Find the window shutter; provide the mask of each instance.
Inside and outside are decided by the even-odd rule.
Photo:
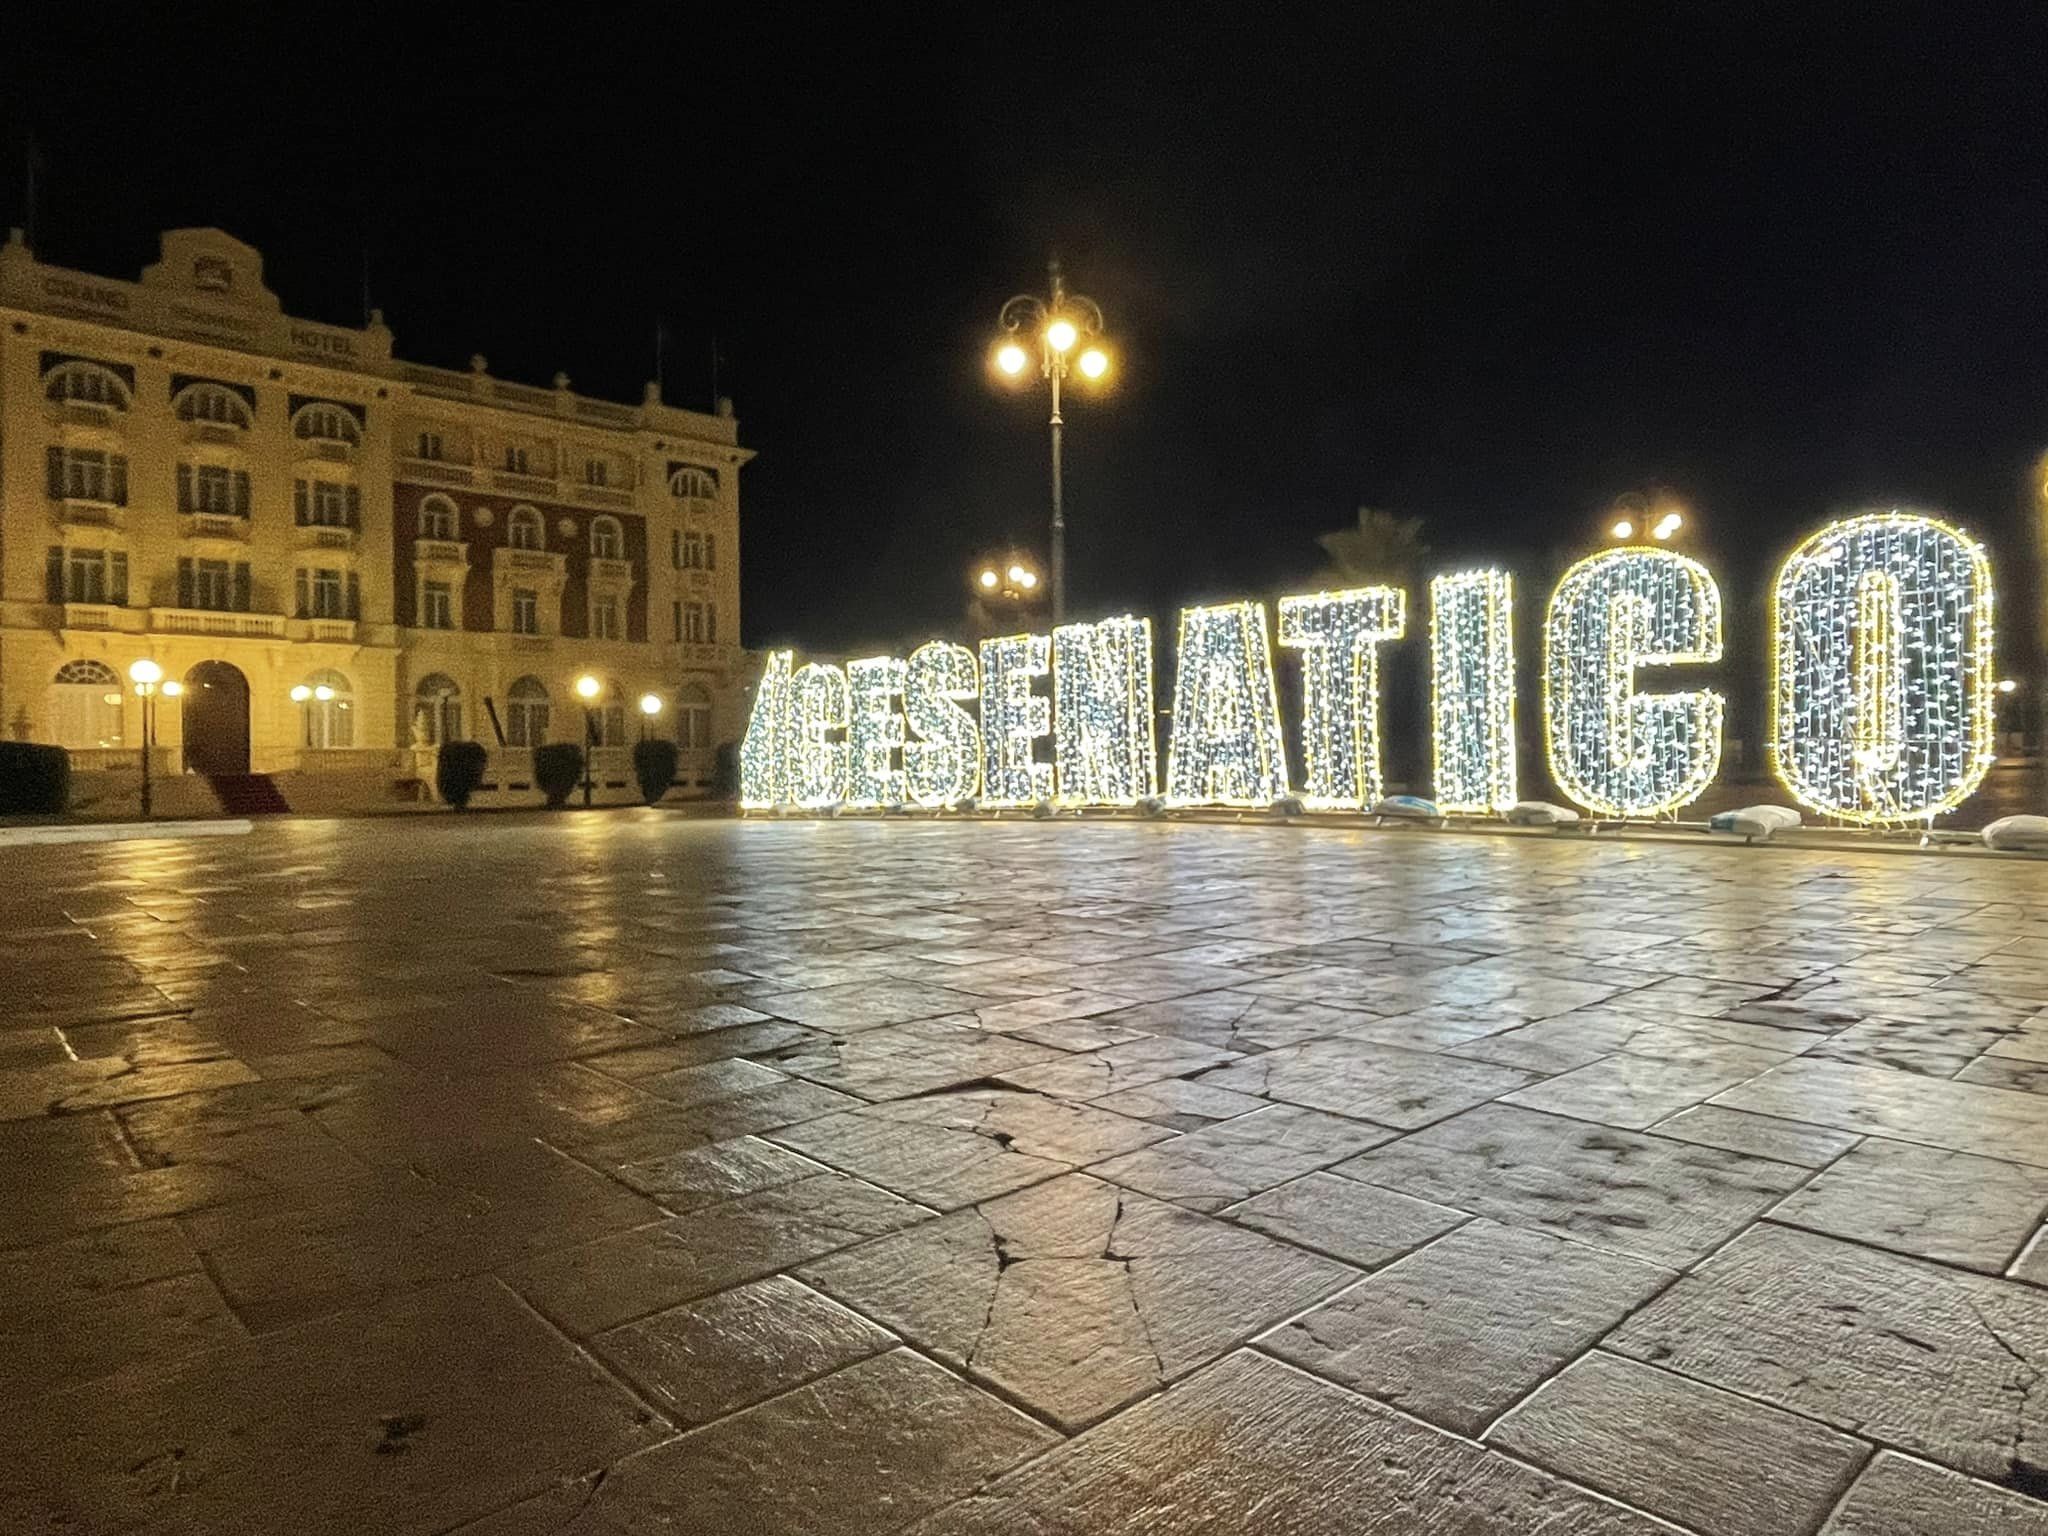
[[[358,528],[360,524],[360,486],[350,484],[346,491],[346,523],[349,528]]]
[[[109,599],[112,604],[125,607],[128,602],[128,558],[125,551],[111,551],[110,556],[109,585]]]
[[[302,619],[309,616],[310,601],[309,596],[309,573],[303,566],[295,571],[295,608],[296,616]]]
[[[233,506],[236,515],[246,518],[251,515],[251,485],[250,476],[247,471],[236,471],[234,475],[233,494]]]
[[[65,462],[63,450],[59,446],[51,445],[46,449],[46,493],[52,499],[61,499],[65,493]]]
[[[192,513],[196,506],[194,488],[194,471],[192,465],[180,463],[177,467],[177,486],[178,508],[181,513]]]
[[[307,480],[299,479],[294,481],[294,495],[295,521],[298,526],[308,526],[310,516],[309,505],[309,486]]]
[[[178,607],[189,609],[194,606],[194,588],[195,584],[193,559],[187,557],[180,557],[177,564],[178,582]]]
[[[65,601],[65,553],[62,545],[48,546],[46,568],[46,597],[50,603],[59,604]]]
[[[360,598],[359,577],[356,572],[350,571],[347,577],[347,617],[352,620],[360,618]]]
[[[716,642],[716,605],[707,604],[705,608],[705,641],[710,642]]]
[[[124,455],[112,455],[109,461],[109,498],[114,505],[125,507],[128,501],[128,485],[127,481],[128,461]]]
[[[234,567],[233,576],[233,608],[237,611],[248,612],[251,607],[251,565],[247,562],[237,562]]]
[[[680,642],[683,637],[683,626],[682,605],[680,601],[675,601],[672,606],[672,615],[675,641]]]
[[[681,535],[679,530],[671,530],[671,550],[672,568],[681,569]]]
[[[704,566],[706,570],[716,570],[715,547],[715,535],[707,533],[704,538]]]

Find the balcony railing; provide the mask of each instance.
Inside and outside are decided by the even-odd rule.
[[[357,529],[341,526],[315,524],[298,527],[297,546],[302,549],[353,551],[358,547],[361,538]]]
[[[282,614],[156,607],[150,610],[150,628],[156,632],[239,638],[285,638],[288,619]]]
[[[414,561],[420,565],[441,565],[467,567],[467,542],[450,540],[418,539],[414,543]]]
[[[500,569],[515,572],[547,573],[559,577],[565,573],[566,556],[545,551],[499,547],[494,554]]]
[[[63,605],[62,626],[67,629],[141,632],[145,626],[146,610],[129,608],[113,604],[67,603]]]
[[[589,579],[593,584],[631,587],[633,583],[634,569],[631,561],[616,559],[593,557],[589,562]]]
[[[127,525],[128,509],[124,506],[96,498],[66,497],[55,501],[54,510],[55,520],[62,525],[121,529]]]
[[[308,642],[354,644],[357,636],[358,621],[346,618],[294,618],[287,623],[286,632],[288,638]]]
[[[189,539],[229,540],[240,543],[249,542],[252,530],[250,518],[228,513],[193,512],[181,515],[183,536]]]
[[[398,473],[399,478],[443,484],[468,485],[474,482],[476,471],[471,465],[406,456],[400,458]]]
[[[552,497],[557,489],[554,477],[504,470],[492,472],[491,481],[495,488],[510,492]]]

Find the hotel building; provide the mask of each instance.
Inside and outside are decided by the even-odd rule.
[[[532,745],[584,739],[587,721],[573,682],[588,673],[604,683],[593,713],[604,776],[623,786],[627,749],[646,726],[679,742],[683,791],[711,786],[716,747],[744,731],[738,585],[738,470],[747,460],[728,401],[713,415],[665,406],[653,384],[636,406],[599,399],[492,378],[481,356],[464,372],[400,362],[379,314],[360,330],[290,318],[264,283],[260,253],[214,229],[165,232],[159,261],[132,284],[43,264],[15,231],[0,252],[0,730],[72,749],[75,771],[138,769],[144,717],[127,669],[146,657],[182,690],[157,702],[154,765],[160,775],[272,775],[291,804],[403,793],[431,775],[432,748],[445,739],[475,739],[493,750],[492,783],[523,790]],[[644,721],[637,701],[652,692],[663,707]]]

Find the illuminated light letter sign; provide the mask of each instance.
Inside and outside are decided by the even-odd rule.
[[[1361,808],[1382,797],[1378,651],[1380,643],[1401,638],[1405,631],[1405,592],[1383,586],[1282,598],[1279,605],[1279,645],[1302,651],[1303,710],[1301,724],[1307,779],[1302,799],[1316,808]]]
[[[1515,718],[1516,671],[1513,638],[1513,577],[1505,571],[1484,569],[1435,577],[1431,584],[1432,713],[1435,799],[1443,810],[1478,813],[1503,811],[1517,801]]]
[[[770,652],[760,680],[740,754],[742,806],[763,810],[791,799],[789,736],[793,652],[785,651]]]
[[[848,662],[849,713],[847,743],[849,763],[847,804],[862,807],[881,807],[901,804],[905,798],[905,775],[895,756],[905,745],[905,723],[900,701],[905,690],[906,664],[901,658],[875,657]]]
[[[1245,602],[1217,606],[1181,610],[1167,793],[1173,801],[1186,804],[1266,805],[1287,794],[1288,777],[1263,603]]]
[[[1710,573],[1696,561],[1662,548],[1628,548],[1605,551],[1580,562],[1565,574],[1550,601],[1545,644],[1545,719],[1552,776],[1562,793],[1599,816],[1643,816],[1670,812],[1696,798],[1712,780],[1719,765],[1724,701],[1717,692],[1638,694],[1637,668],[1719,660],[1722,647],[1721,597]]]
[[[1034,761],[1035,742],[1051,731],[1051,700],[1031,691],[1032,680],[1049,672],[1050,640],[1046,635],[1021,635],[981,641],[984,803],[997,808],[1030,805],[1053,795],[1053,764]]]
[[[1052,649],[1058,799],[1064,804],[1110,806],[1134,804],[1154,793],[1156,777],[1151,626],[1149,620],[1126,616],[1088,624],[1065,625],[1054,630]]]
[[[1783,783],[1802,804],[1826,814],[1867,823],[1922,820],[1955,808],[1977,788],[1992,761],[1994,588],[1983,548],[1959,531],[1930,517],[1896,512],[1861,516],[1831,524],[1798,547],[1781,568],[1774,588],[1776,675],[1773,703],[1773,756]]]
[[[796,669],[791,682],[791,800],[804,807],[821,807],[844,802],[849,790],[849,754],[845,739],[831,740],[831,732],[843,732],[849,724],[849,689],[846,673],[838,666],[815,663]]]
[[[975,655],[963,645],[933,641],[914,650],[907,662],[904,690],[907,722],[912,736],[903,746],[904,777],[909,798],[920,805],[941,806],[973,798],[980,787],[982,736],[975,719],[957,702],[977,699],[980,689]]]

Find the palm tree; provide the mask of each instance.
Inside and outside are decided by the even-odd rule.
[[[1320,535],[1316,541],[1326,557],[1315,579],[1325,590],[1377,585],[1410,586],[1430,548],[1422,536],[1423,520],[1418,517],[1404,517],[1371,508],[1359,508],[1356,526]]]

